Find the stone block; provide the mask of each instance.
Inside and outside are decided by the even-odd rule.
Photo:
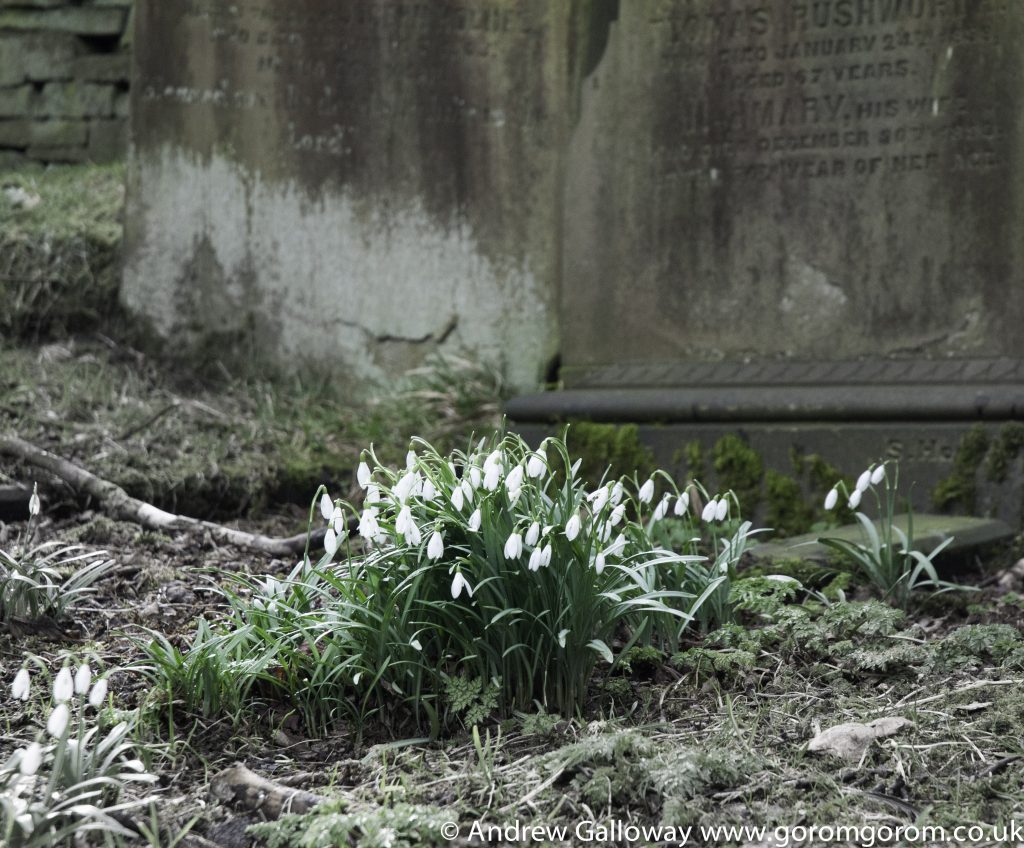
[[[63,147],[84,146],[88,139],[88,127],[84,121],[15,119],[17,120],[0,120],[0,146],[13,147],[39,146],[44,147]]]
[[[0,30],[39,31],[63,32],[86,36],[120,36],[123,32],[127,15],[126,10],[115,7],[75,6],[64,6],[47,10],[38,9],[20,9],[0,10]]]
[[[88,157],[85,147],[74,146],[70,147],[62,146],[32,146],[27,149],[26,156],[30,159],[41,162],[67,164],[81,163],[87,161]]]
[[[115,161],[123,157],[127,149],[127,122],[123,119],[101,119],[89,121],[88,156],[90,160],[97,163]]]
[[[28,146],[32,138],[31,121],[24,119],[16,119],[14,120],[0,120],[0,147],[9,147],[22,148]]]
[[[0,86],[15,85],[27,80],[34,81],[70,79],[72,75],[72,61],[80,50],[80,43],[74,35],[56,33],[0,33]]]
[[[34,111],[36,117],[111,117],[114,113],[114,99],[117,92],[113,85],[75,82],[63,83],[46,83],[36,100]]]
[[[110,54],[95,54],[79,56],[73,63],[73,74],[78,81],[125,83],[130,79],[130,54],[126,52],[119,52]]]
[[[0,118],[24,117],[29,115],[32,101],[33,87],[29,85],[24,85],[12,88],[0,88]]]
[[[118,91],[114,100],[114,116],[118,118],[128,118],[130,114],[130,91]]]

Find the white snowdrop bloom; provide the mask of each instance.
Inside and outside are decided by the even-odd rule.
[[[91,667],[86,663],[82,663],[77,670],[74,679],[74,692],[78,695],[83,695],[87,693],[89,689],[92,677]]]
[[[334,505],[328,494],[324,493],[321,498],[320,503],[320,509],[322,517],[326,521],[330,520],[334,509]]]
[[[11,690],[12,698],[15,700],[27,701],[29,696],[30,686],[30,675],[28,669],[22,668],[16,674]]]
[[[461,512],[464,506],[464,494],[461,486],[457,486],[452,490],[451,501],[452,505],[456,511]]]
[[[495,491],[500,483],[501,469],[500,465],[491,465],[485,469],[483,484],[483,488],[488,491]]]
[[[624,534],[619,534],[611,545],[605,551],[606,556],[610,556],[621,557],[625,549],[626,541]]]
[[[604,569],[606,564],[605,555],[603,552],[598,552],[595,558],[594,565],[595,570],[597,574],[601,574]]]
[[[435,561],[440,559],[444,552],[444,548],[443,539],[439,531],[434,530],[428,542],[427,551],[428,559]]]
[[[684,491],[676,500],[673,509],[674,515],[680,517],[686,514],[689,506],[689,494]]]
[[[65,732],[70,716],[69,708],[67,704],[62,702],[57,705],[51,713],[47,722],[47,731],[53,738],[59,738]]]
[[[324,548],[327,555],[333,557],[338,548],[338,538],[335,532],[332,528],[327,528],[324,539]]]
[[[411,450],[407,452],[406,459],[406,470],[412,470],[416,466],[417,460],[417,454]]]
[[[547,543],[542,549],[541,564],[544,567],[550,566],[553,552],[551,543]]]
[[[533,522],[528,529],[525,535],[524,540],[526,545],[532,547],[536,545],[540,537],[540,526],[538,522]]]
[[[626,505],[623,503],[616,505],[609,517],[609,523],[611,527],[615,527],[620,523],[624,516]]]
[[[618,506],[624,494],[624,488],[621,481],[617,481],[612,488],[610,496],[610,501],[613,506]]]
[[[653,479],[648,479],[641,487],[638,493],[638,499],[640,503],[648,503],[653,499],[655,487]]]
[[[362,676],[362,672],[361,671],[356,673],[353,677],[353,683],[354,685],[358,685],[360,681]]]
[[[523,549],[523,540],[521,534],[514,532],[508,537],[504,546],[504,557],[509,560],[517,559],[521,556]]]
[[[329,521],[330,524],[334,526],[338,533],[344,525],[344,514],[340,506],[335,506],[334,510]]]
[[[372,505],[380,502],[381,498],[379,486],[372,484],[367,486],[364,503],[368,505]]]
[[[502,458],[502,454],[500,450],[495,450],[484,460],[483,469],[485,474],[490,467],[496,466],[500,467]]]
[[[848,501],[848,508],[855,509],[859,506],[862,496],[862,490],[856,489],[851,494]]]
[[[410,645],[415,651],[422,652],[422,645],[419,640],[414,638],[410,643]]]
[[[871,474],[870,480],[871,484],[876,485],[880,484],[885,479],[886,473],[884,463],[878,465]]]
[[[417,546],[422,542],[421,532],[414,520],[410,519],[406,532],[403,534],[408,545]]]
[[[473,593],[472,587],[468,581],[462,575],[461,571],[457,571],[453,578],[451,588],[451,592],[453,599],[457,599],[461,594],[464,589],[468,597],[472,597]]]
[[[474,465],[469,468],[469,480],[471,485],[474,489],[478,489],[480,487],[482,480],[480,468]]]
[[[506,487],[510,493],[521,488],[524,481],[525,473],[524,469],[522,465],[516,465],[508,475],[505,482]]]
[[[855,488],[858,491],[863,492],[868,488],[871,482],[871,469],[865,469],[858,478]]]
[[[405,535],[410,523],[413,523],[411,510],[409,506],[403,506],[398,515],[395,522],[395,529],[397,533]]]
[[[546,470],[546,463],[543,455],[539,450],[530,455],[526,468],[527,474],[530,478],[535,479],[542,477]]]
[[[65,665],[58,674],[54,682],[53,691],[53,700],[58,703],[62,703],[70,700],[74,692],[74,684],[70,668]]]
[[[830,511],[836,507],[838,500],[839,493],[838,488],[833,487],[826,496],[824,503],[824,508],[826,511]]]
[[[595,516],[601,512],[609,500],[610,494],[607,486],[604,486],[592,493],[588,498],[592,504],[592,511]]]
[[[665,517],[668,511],[670,496],[665,494],[655,509],[653,516],[653,521],[660,521]]]
[[[358,530],[361,537],[368,540],[373,540],[382,532],[376,519],[376,510],[371,508],[363,511],[361,515]]]
[[[413,493],[418,481],[418,476],[415,472],[409,471],[398,481],[393,490],[393,495],[399,503],[403,504]]]
[[[108,684],[106,678],[100,678],[93,686],[90,692],[88,700],[89,705],[97,709],[105,702],[108,689]]]
[[[468,522],[468,529],[473,532],[477,532],[480,528],[482,520],[481,510],[478,507],[472,514]]]
[[[718,502],[715,516],[716,520],[720,522],[725,520],[727,518],[729,511],[729,499],[726,497],[722,497]]]
[[[42,750],[41,745],[37,742],[32,742],[25,748],[20,750],[19,765],[19,771],[22,775],[27,776],[35,775],[42,761]]]
[[[432,481],[428,479],[423,481],[422,492],[421,494],[424,501],[431,502],[435,500],[437,495],[437,491]]]
[[[472,504],[474,499],[475,492],[470,482],[466,480],[462,480],[460,486],[466,502]]]
[[[540,568],[543,562],[543,554],[542,549],[538,547],[533,549],[529,558],[528,565],[528,569],[535,572]]]
[[[717,499],[713,498],[712,497],[704,507],[701,514],[701,519],[706,522],[710,522],[714,520],[717,513],[718,504]]]
[[[606,543],[608,540],[613,529],[610,522],[606,521],[601,524],[597,529],[597,535],[601,543]]]
[[[41,511],[41,501],[38,492],[38,485],[37,483],[33,485],[33,491],[29,501],[29,509],[30,517],[34,517],[39,515]]]
[[[566,524],[565,531],[565,536],[570,542],[576,539],[580,532],[581,528],[581,521],[579,515],[574,513],[569,519]]]
[[[557,640],[561,648],[565,648],[566,644],[566,638],[571,631],[568,629],[563,629],[558,633]]]
[[[357,482],[360,488],[366,489],[370,482],[372,474],[368,465],[365,461],[361,461],[358,466],[357,471]]]

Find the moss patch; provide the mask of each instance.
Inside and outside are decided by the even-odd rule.
[[[579,475],[592,486],[597,486],[606,475],[613,477],[638,475],[642,479],[654,471],[654,460],[652,451],[640,441],[638,425],[617,425],[580,421],[570,423],[567,434],[567,445],[571,455],[582,459]]]
[[[720,490],[731,490],[735,492],[744,511],[748,514],[752,514],[756,511],[761,500],[761,485],[764,472],[764,465],[761,457],[746,441],[734,434],[728,434],[719,439],[712,448],[713,465]]]
[[[970,513],[975,512],[977,496],[977,473],[982,464],[992,442],[983,424],[977,424],[963,436],[954,457],[952,474],[937,484],[932,492],[932,501],[936,508],[942,511],[958,508]]]

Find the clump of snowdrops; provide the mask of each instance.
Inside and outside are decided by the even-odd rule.
[[[872,464],[860,474],[852,491],[841,481],[828,492],[823,506],[830,512],[844,499],[863,530],[863,541],[859,543],[832,537],[822,537],[818,541],[848,557],[857,575],[875,588],[885,601],[906,610],[915,594],[925,589],[937,592],[963,588],[939,579],[933,560],[954,540],[950,536],[927,554],[914,548],[913,514],[908,501],[906,507],[906,532],[900,527],[897,518],[899,471],[897,463],[891,461]],[[860,508],[865,495],[873,499],[879,516],[876,524]]]
[[[76,670],[64,665],[52,682],[52,704],[44,727],[28,745],[18,748],[0,768],[0,844],[21,848],[77,843],[84,834],[94,830],[113,835],[134,836],[117,818],[117,814],[145,802],[120,800],[127,783],[152,783],[157,779],[146,771],[129,736],[132,726],[124,720],[109,728],[101,726],[100,712],[108,697],[107,678],[94,679],[89,664],[81,664]],[[32,691],[31,671],[24,666],[15,676],[10,692],[13,700],[27,702]]]
[[[194,706],[226,705],[231,710],[253,694],[274,695],[295,705],[313,730],[347,719],[360,725],[372,716],[389,723],[410,717],[434,733],[460,719],[445,696],[460,679],[478,684],[480,692],[497,693],[495,708],[502,714],[536,704],[563,714],[575,714],[585,702],[588,684],[598,664],[612,663],[620,651],[636,643],[659,642],[674,650],[683,629],[707,608],[728,604],[721,594],[750,529],[744,523],[740,542],[724,541],[720,557],[662,549],[651,539],[654,526],[669,515],[698,526],[687,497],[663,471],[648,479],[611,479],[589,492],[560,438],[549,438],[535,451],[516,435],[504,435],[443,456],[423,440],[414,440],[403,468],[389,468],[366,450],[356,474],[363,499],[356,504],[319,492],[311,510],[328,523],[323,552],[315,562],[308,553],[286,578],[233,578],[229,621],[217,629],[202,623],[193,650],[182,653],[155,639],[149,651],[151,678]],[[730,502],[724,497],[709,500],[702,516],[711,523],[726,519]],[[189,685],[215,691],[213,697],[186,689]]]

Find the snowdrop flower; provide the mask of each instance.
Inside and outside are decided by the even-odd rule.
[[[597,574],[601,574],[604,569],[606,564],[605,555],[603,552],[598,552],[595,558],[594,565],[595,570]]]
[[[371,508],[363,511],[361,515],[358,530],[361,537],[368,540],[373,540],[382,532],[376,519],[376,510]]]
[[[469,472],[469,479],[471,486],[475,489],[480,487],[482,481],[481,470],[475,465],[470,467]]]
[[[500,481],[501,469],[500,465],[491,465],[486,468],[484,474],[483,486],[486,491],[494,491],[498,486]]]
[[[381,497],[380,494],[380,490],[378,486],[374,484],[367,486],[364,502],[366,504],[372,505],[380,502]]]
[[[602,543],[606,543],[610,536],[612,529],[611,523],[606,521],[597,527],[597,536]]]
[[[552,558],[552,545],[548,543],[542,548],[541,562],[541,566],[546,567],[550,565]]]
[[[20,750],[19,767],[19,771],[22,775],[27,776],[35,775],[42,761],[42,750],[39,742],[32,742],[25,748]]]
[[[610,501],[613,506],[618,506],[624,493],[624,488],[621,481],[617,481],[612,488],[610,496]]]
[[[322,516],[325,521],[329,521],[333,513],[334,505],[328,494],[324,493],[321,498],[320,503],[320,511]]]
[[[702,520],[709,523],[715,519],[717,512],[718,504],[717,499],[713,498],[708,501],[708,502],[703,509],[701,515]]]
[[[581,527],[581,521],[578,513],[574,513],[567,522],[564,533],[567,539],[571,542],[579,535]]]
[[[393,490],[393,493],[398,502],[403,504],[413,492],[418,481],[418,476],[415,472],[409,471],[398,481]]]
[[[434,530],[428,542],[427,551],[428,559],[435,561],[440,559],[444,552],[444,548],[443,539],[439,531]]]
[[[836,507],[838,500],[839,493],[837,487],[833,487],[828,493],[824,502],[824,508],[826,511],[830,511]]]
[[[360,488],[366,489],[370,482],[371,478],[371,471],[368,465],[365,461],[361,461],[358,466],[357,471],[357,481]]]
[[[33,491],[29,501],[29,509],[30,517],[34,517],[39,515],[41,511],[41,501],[38,492],[38,484],[34,482]]]
[[[407,543],[414,546],[418,546],[422,540],[422,536],[419,528],[414,521],[410,518],[406,532],[403,534]]]
[[[48,719],[47,726],[47,731],[52,737],[57,738],[61,737],[66,729],[70,716],[68,705],[62,702],[57,705],[51,713]]]
[[[422,650],[422,645],[419,640],[414,638],[410,643],[410,646],[415,650],[421,652]]]
[[[856,483],[855,490],[863,492],[869,487],[871,480],[871,469],[867,469],[859,476]]]
[[[324,547],[325,551],[328,555],[333,557],[337,550],[338,546],[338,539],[334,529],[328,528],[325,534],[324,541]]]
[[[480,528],[482,520],[481,510],[477,508],[470,517],[468,524],[468,529],[472,532],[477,532]]]
[[[729,501],[727,497],[722,497],[719,501],[716,510],[715,519],[720,522],[723,521],[727,518],[729,511]]]
[[[623,520],[626,504],[618,504],[612,511],[609,517],[609,523],[612,528],[616,526]]]
[[[28,701],[30,685],[30,677],[28,669],[22,668],[17,673],[14,680],[11,691],[14,700]]]
[[[452,490],[451,501],[452,505],[456,511],[461,512],[464,506],[464,495],[461,486],[457,486]]]
[[[74,678],[74,694],[83,695],[87,693],[90,686],[92,675],[89,664],[82,664],[78,669]]]
[[[411,450],[407,452],[406,459],[406,469],[410,471],[414,468],[417,462],[417,454]]]
[[[506,559],[510,560],[517,559],[521,556],[523,549],[523,540],[521,534],[513,532],[506,541],[503,552]]]
[[[641,487],[638,494],[638,499],[640,503],[649,503],[653,497],[655,488],[653,479],[648,479]]]
[[[93,686],[90,692],[88,700],[89,705],[97,709],[102,705],[106,698],[108,688],[108,684],[106,678],[100,678]]]
[[[595,516],[599,514],[604,507],[608,502],[610,496],[607,486],[600,488],[589,495],[588,499],[592,504],[592,511]]]
[[[666,493],[661,500],[655,509],[653,516],[653,520],[656,522],[662,520],[667,514],[670,496]]]
[[[334,526],[337,532],[340,532],[344,524],[344,514],[342,510],[339,506],[335,506],[334,510],[329,521],[330,524]]]
[[[526,545],[532,547],[536,545],[540,536],[540,526],[538,522],[533,522],[527,531],[524,540]]]
[[[395,522],[395,529],[397,533],[404,535],[407,533],[410,524],[414,523],[412,517],[410,506],[403,506],[398,515]]]
[[[542,452],[538,451],[531,455],[527,463],[526,473],[530,478],[535,479],[542,477],[546,469],[545,459]]]
[[[685,491],[679,495],[674,505],[673,510],[674,515],[681,517],[687,512],[689,504],[689,494]]]
[[[62,703],[70,700],[74,692],[74,684],[71,672],[69,667],[65,666],[61,670],[56,677],[53,688],[53,700],[58,703]]]
[[[872,473],[870,479],[871,484],[877,485],[884,480],[886,474],[884,462],[877,466]]]
[[[543,553],[541,548],[534,548],[529,558],[528,565],[528,569],[535,572],[540,568],[543,563]]]
[[[428,479],[423,481],[422,496],[423,500],[427,502],[432,502],[437,497],[437,490],[433,483]]]
[[[856,488],[849,498],[848,503],[848,509],[856,509],[860,504],[862,496],[862,490]]]
[[[619,534],[614,542],[606,549],[605,554],[607,556],[613,556],[620,557],[625,550],[626,542],[625,536],[623,534]]]
[[[475,493],[474,489],[469,481],[462,480],[460,487],[463,493],[466,502],[471,504],[473,501]]]
[[[569,629],[563,629],[558,633],[557,640],[561,648],[565,648],[566,644],[566,639],[567,635],[571,632]]]
[[[451,592],[453,599],[457,599],[461,594],[464,589],[468,597],[472,597],[473,593],[472,587],[468,581],[462,575],[461,571],[457,571],[453,579],[451,587]]]
[[[506,487],[510,495],[514,497],[518,494],[522,486],[524,478],[524,470],[521,465],[517,465],[508,475],[505,482]]]

